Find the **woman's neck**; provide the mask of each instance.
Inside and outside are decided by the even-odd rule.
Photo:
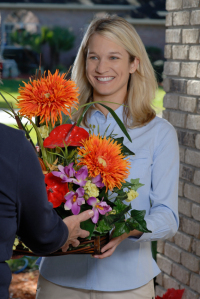
[[[112,95],[106,96],[97,95],[93,94],[93,101],[96,102],[101,102],[105,103],[105,105],[109,107],[114,110],[115,110],[121,105],[125,102],[126,96],[125,97],[115,98],[117,97]],[[109,111],[101,105],[97,103],[96,105],[95,103],[95,107],[99,110],[100,110],[106,117]]]

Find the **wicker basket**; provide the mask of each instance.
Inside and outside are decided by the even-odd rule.
[[[67,252],[62,252],[62,250],[61,249],[55,252],[48,255],[38,255],[41,256],[59,256],[71,254],[101,254],[101,248],[106,245],[109,241],[109,234],[106,235],[101,237],[100,236],[94,237],[91,238],[91,240],[83,239],[79,239],[80,243],[80,245],[79,246],[75,248],[71,246],[70,247]],[[24,248],[22,244],[18,244],[20,245],[17,245],[16,250],[13,251],[13,255],[17,255],[34,256],[38,256],[32,252],[27,249],[29,248]]]

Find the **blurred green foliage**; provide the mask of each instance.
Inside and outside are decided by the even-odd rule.
[[[162,49],[158,48],[159,47],[150,46],[146,46],[146,50],[149,58],[151,62],[155,72],[157,80],[160,84],[163,80],[162,73],[163,73],[164,63],[163,53]]]
[[[11,259],[5,262],[9,263],[8,264],[12,272],[16,272],[22,270],[22,267],[23,269],[25,265],[27,267],[22,271],[33,271],[38,269],[38,265],[35,264],[36,260],[37,262],[38,257],[31,257],[25,256],[19,259]]]
[[[53,72],[58,64],[59,64],[60,54],[61,51],[68,51],[72,48],[74,44],[75,36],[68,28],[64,28],[56,26],[52,28],[49,28],[45,26],[41,26],[41,33],[34,33],[34,34],[29,32],[24,29],[17,30],[11,33],[10,37],[13,44],[19,45],[23,47],[28,47],[37,52],[41,53],[42,48],[41,48],[43,44],[48,44],[50,49],[50,68]]]

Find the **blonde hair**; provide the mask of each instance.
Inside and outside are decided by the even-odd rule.
[[[139,36],[131,24],[122,18],[115,15],[112,16],[108,15],[102,18],[97,18],[92,21],[87,30],[84,36],[72,69],[72,78],[76,83],[79,88],[80,97],[79,98],[80,105],[87,103],[92,101],[92,87],[87,79],[85,70],[86,66],[86,61],[89,39],[93,34],[97,33],[104,37],[108,38],[126,49],[130,56],[130,62],[134,61],[136,56],[139,60],[139,65],[135,73],[130,74],[128,85],[126,102],[124,104],[128,107],[124,107],[123,114],[123,120],[126,127],[131,128],[145,125],[155,117],[155,112],[151,106],[152,100],[154,99],[157,86],[157,82],[155,76],[154,71],[147,54],[144,46]],[[83,112],[85,107],[79,109],[73,116],[75,122]],[[92,108],[91,107],[84,116],[82,123],[84,126],[88,127],[87,119],[88,113],[90,113]]]

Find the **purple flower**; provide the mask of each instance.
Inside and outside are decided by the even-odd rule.
[[[85,203],[85,201],[83,197],[84,193],[84,189],[81,187],[79,187],[76,191],[76,192],[71,191],[67,193],[64,197],[66,199],[66,203],[64,205],[65,210],[71,210],[74,215],[78,215],[80,212],[80,206]]]
[[[103,182],[100,174],[98,175],[94,178],[91,179],[91,182],[97,186],[97,187],[102,188],[105,186]]]
[[[90,197],[87,201],[88,204],[94,207],[92,209],[94,212],[94,216],[90,219],[92,219],[92,222],[96,224],[98,222],[99,216],[99,212],[101,215],[105,215],[106,213],[111,211],[112,209],[107,203],[103,201],[99,202],[96,197]]]
[[[60,171],[52,171],[52,174],[57,177],[60,177],[61,178],[63,183],[68,182],[73,182],[73,178],[75,174],[75,171],[73,167],[73,163],[68,164],[70,165],[63,167],[65,166],[59,165],[58,168]]]
[[[85,185],[87,181],[86,179],[88,175],[88,170],[86,166],[84,166],[78,170],[75,174],[75,178],[77,179],[73,179],[73,183],[74,183],[82,187],[85,186]]]

